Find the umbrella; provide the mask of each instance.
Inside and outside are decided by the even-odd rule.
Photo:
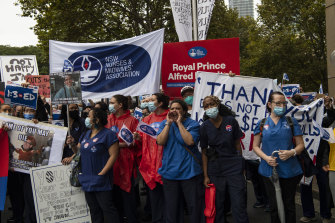
[[[270,178],[274,185],[275,189],[277,205],[277,207],[279,218],[281,222],[281,223],[285,223],[285,216],[284,205],[283,203],[281,190],[280,186],[278,173],[275,166],[274,168],[273,166],[273,170],[272,175]],[[273,158],[276,153],[279,153],[279,151],[277,150],[273,152],[271,156]]]

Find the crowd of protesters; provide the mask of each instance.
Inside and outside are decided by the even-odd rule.
[[[185,212],[189,215],[190,223],[205,222],[205,189],[214,184],[216,188],[215,202],[216,212],[214,223],[227,222],[227,215],[230,209],[235,223],[248,223],[246,180],[250,180],[253,184],[256,201],[253,208],[261,208],[270,213],[272,223],[280,222],[274,186],[270,178],[273,166],[277,169],[281,188],[286,222],[291,223],[296,222],[295,193],[303,173],[296,156],[304,150],[302,132],[298,123],[293,117],[288,120],[285,116],[287,103],[282,92],[272,92],[267,103],[268,116],[263,123],[259,121],[254,132],[253,150],[260,158],[255,160],[245,160],[242,156],[240,140],[243,135],[233,111],[226,107],[216,96],[206,96],[203,101],[204,116],[202,125],[190,118],[194,90],[188,86],[181,90],[181,99],[171,100],[165,93],[156,93],[143,99],[138,106],[142,108],[142,121],[157,130],[157,138],[135,131],[139,121],[133,116],[134,106],[131,98],[123,95],[115,95],[104,102],[84,104],[73,104],[53,107],[48,104],[42,96],[38,98],[36,110],[19,106],[12,107],[7,104],[0,104],[0,113],[31,120],[35,123],[48,122],[52,119],[51,109],[61,110],[60,118],[69,129],[63,152],[62,164],[66,165],[70,163],[75,155],[80,151],[82,171],[79,178],[91,214],[92,222],[123,222],[136,223],[142,220],[137,214],[138,198],[140,193],[145,192],[147,196],[148,220],[157,223],[161,222],[172,223],[183,222]],[[325,223],[331,218],[332,197],[335,198],[335,145],[321,139],[318,150],[316,164],[318,171],[316,175],[320,198],[320,215]],[[20,173],[9,169],[7,190],[13,213],[8,222],[36,222],[35,210],[29,174]],[[316,220],[312,192],[312,184],[306,185],[300,185],[303,214],[300,222],[309,222]],[[335,114],[333,98],[323,95],[318,95],[324,98],[325,110],[322,127],[334,127]],[[130,145],[117,135],[124,125],[134,134],[134,140]],[[290,100],[296,107],[306,103],[300,95],[296,95]],[[139,178],[143,179],[144,188],[138,188]],[[286,127],[292,122],[293,130]],[[277,149],[278,156],[271,155]],[[5,125],[1,128],[8,130]]]

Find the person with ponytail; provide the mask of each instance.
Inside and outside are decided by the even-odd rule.
[[[216,211],[215,222],[226,222],[224,212],[226,195],[229,194],[232,207],[232,214],[235,222],[240,223],[247,223],[248,221],[246,198],[246,183],[243,172],[244,170],[244,161],[241,150],[240,139],[243,135],[238,123],[234,116],[236,115],[227,107],[221,103],[219,98],[215,96],[206,96],[203,101],[203,107],[205,111],[203,122],[200,128],[200,146],[202,150],[202,154],[204,177],[204,186],[208,188],[210,183],[214,184],[216,189],[215,202]]]
[[[136,149],[138,145],[135,141],[128,145],[120,136],[119,138],[119,133],[123,126],[127,127],[131,132],[135,132],[138,124],[138,120],[130,114],[128,103],[128,98],[122,95],[115,95],[110,99],[109,110],[111,113],[108,118],[107,128],[111,129],[114,133],[118,135],[120,151],[118,159],[117,159],[113,168],[114,178],[114,189],[113,187],[116,202],[116,206],[120,214],[120,221],[123,219],[121,218],[126,216],[128,223],[137,223],[138,221],[136,213],[136,199],[134,185],[135,159]]]
[[[79,181],[82,189],[85,193],[85,197],[90,211],[92,223],[101,223],[105,222],[118,223],[119,219],[117,211],[113,203],[113,196],[112,192],[113,184],[113,174],[112,170],[119,153],[119,146],[118,139],[115,133],[104,127],[107,123],[107,113],[99,108],[95,108],[89,112],[88,116],[85,120],[85,125],[89,130],[85,133],[82,136],[77,144],[72,136],[68,136],[68,142],[75,153],[80,152],[81,166],[81,172],[79,175]]]

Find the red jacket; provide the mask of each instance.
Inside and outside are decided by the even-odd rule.
[[[120,149],[118,158],[114,164],[113,169],[113,178],[114,184],[118,185],[121,189],[129,193],[131,189],[131,178],[134,171],[135,165],[135,147],[124,147]],[[113,131],[117,134],[117,136],[124,123],[131,132],[135,132],[138,124],[138,120],[131,115],[128,109],[125,114],[117,118],[114,114],[108,115],[108,123],[106,127]],[[120,142],[124,142],[119,136],[118,138]]]
[[[163,146],[157,145],[156,140],[148,135],[146,134],[142,134],[142,159],[139,168],[140,173],[141,173],[143,178],[150,189],[152,190],[156,187],[156,183],[162,184],[162,177],[158,174],[158,170],[162,164]],[[160,123],[166,118],[168,111],[168,110],[159,115],[152,113],[143,119],[142,121],[152,126],[157,131]]]

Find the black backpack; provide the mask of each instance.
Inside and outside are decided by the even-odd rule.
[[[318,173],[318,170],[314,164],[308,153],[306,149],[305,149],[300,153],[302,154],[297,155],[297,158],[300,164],[303,171],[303,175],[306,177],[310,177]],[[288,116],[285,116],[285,118],[287,122],[288,123],[292,133],[292,136],[294,136],[294,126],[292,118]],[[263,118],[260,123],[260,132],[262,138],[262,134],[263,128],[267,118]],[[293,143],[295,145],[294,137],[293,139],[292,137]]]

